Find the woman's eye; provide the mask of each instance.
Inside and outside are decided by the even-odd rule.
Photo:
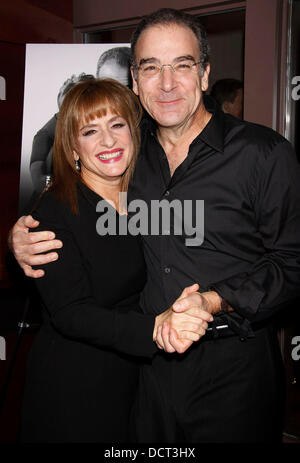
[[[89,129],[91,130],[87,130],[86,132],[83,132],[83,136],[88,136],[93,134],[97,132],[93,129]]]
[[[116,128],[120,128],[125,126],[125,124],[123,123],[116,123],[111,127]]]

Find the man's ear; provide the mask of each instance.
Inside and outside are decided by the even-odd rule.
[[[211,64],[207,63],[205,70],[201,79],[201,89],[202,91],[206,91],[208,88],[209,83],[210,65]]]
[[[137,95],[139,95],[138,89],[138,85],[136,77],[136,72],[133,67],[134,66],[131,66],[130,71],[131,71],[132,81],[132,88],[133,92]]]
[[[223,112],[226,113],[230,113],[230,102],[226,101],[224,103],[223,101],[222,108]]]

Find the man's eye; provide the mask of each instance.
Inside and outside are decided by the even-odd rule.
[[[157,66],[153,65],[147,65],[149,66],[145,66],[143,70],[145,71],[143,72],[155,72],[158,68]]]
[[[178,63],[175,67],[176,70],[181,71],[189,70],[191,68],[191,64],[190,63],[186,63],[185,62],[181,63]]]

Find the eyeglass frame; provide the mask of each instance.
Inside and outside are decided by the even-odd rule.
[[[176,72],[173,65],[180,64],[180,61],[175,64],[164,64],[160,65],[156,63],[152,63],[159,68],[159,73],[155,74],[152,76],[150,77],[154,77],[160,75],[161,75],[163,67],[167,66],[171,67],[172,72],[176,75],[177,74],[178,76],[178,71]],[[203,65],[201,60],[199,61],[194,63],[190,65],[191,68],[199,64]],[[139,71],[141,67],[141,65],[133,67],[138,71]],[[191,70],[193,69],[189,69]]]

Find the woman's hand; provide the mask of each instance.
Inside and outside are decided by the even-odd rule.
[[[154,339],[158,347],[170,353],[174,352],[183,353],[190,347],[192,343],[199,340],[205,333],[208,326],[208,322],[212,322],[213,318],[205,301],[197,291],[199,287],[198,283],[186,288],[185,288],[180,296],[173,305],[183,302],[184,310],[181,308],[179,313],[175,312],[172,307],[156,317],[154,331]],[[201,297],[194,298],[195,293]]]

